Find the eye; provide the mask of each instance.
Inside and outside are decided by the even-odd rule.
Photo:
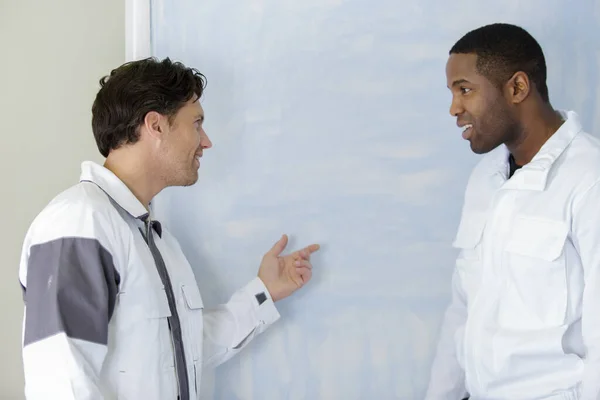
[[[460,90],[461,94],[468,94],[472,89],[464,87],[460,87]]]

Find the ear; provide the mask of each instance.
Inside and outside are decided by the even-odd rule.
[[[518,104],[522,102],[526,99],[529,94],[531,90],[530,81],[527,75],[523,71],[518,71],[510,78],[506,85],[508,96],[509,101],[514,104]]]
[[[143,129],[150,137],[161,140],[166,132],[166,124],[167,126],[166,118],[159,113],[154,111],[150,111],[145,115],[143,123]]]

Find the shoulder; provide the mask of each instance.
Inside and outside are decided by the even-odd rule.
[[[100,242],[106,248],[110,248],[110,238],[116,234],[115,216],[116,212],[107,195],[95,184],[88,182],[81,182],[60,193],[49,202],[34,219],[29,228],[26,235],[26,245],[30,247],[36,244],[58,240],[62,238],[73,238],[94,239]]]
[[[549,174],[548,180],[549,184],[554,186],[564,192],[570,193],[569,198],[574,206],[584,198],[595,197],[599,194],[597,189],[590,190],[599,186],[600,178],[600,141],[599,139],[581,130],[573,139],[554,163]]]
[[[565,150],[564,155],[560,161],[562,165],[571,169],[574,173],[583,178],[590,179],[593,181],[600,179],[600,139],[586,132],[582,131],[576,136]]]

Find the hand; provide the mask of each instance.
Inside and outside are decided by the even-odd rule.
[[[269,291],[273,301],[277,301],[289,296],[295,291],[303,286],[311,279],[312,273],[312,266],[310,262],[310,255],[321,247],[317,244],[313,244],[286,256],[279,256],[288,244],[288,239],[287,235],[283,235],[279,241],[264,255],[258,272],[258,276],[263,282]]]

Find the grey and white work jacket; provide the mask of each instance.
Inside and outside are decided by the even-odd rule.
[[[20,264],[19,277],[24,292],[23,351],[26,397],[30,400],[72,400],[129,399],[152,400],[199,399],[200,379],[204,367],[217,365],[227,360],[280,317],[264,284],[257,277],[235,293],[227,303],[210,309],[205,309],[192,269],[175,238],[156,221],[121,180],[106,168],[92,162],[83,162],[80,182],[55,197],[34,220],[25,238]]]

